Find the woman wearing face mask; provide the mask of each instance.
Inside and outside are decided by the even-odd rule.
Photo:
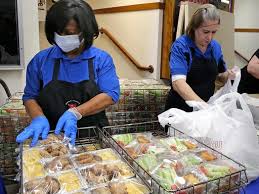
[[[178,38],[172,45],[170,55],[170,68],[172,84],[172,87],[168,95],[165,109],[176,108],[189,112],[193,110],[184,102],[189,100],[207,102],[214,93],[215,85],[215,80],[219,78],[219,81],[225,82],[229,76],[234,77],[234,73],[231,71],[226,71],[226,67],[220,45],[213,37],[219,28],[220,22],[220,16],[215,6],[210,4],[204,4],[194,13],[186,30],[186,34]]]
[[[16,139],[18,143],[24,142],[27,138],[33,137],[32,146],[36,144],[40,136],[44,139],[46,138],[50,129],[53,129],[57,135],[64,129],[65,135],[71,139],[71,143],[74,144],[77,132],[77,126],[81,127],[97,125],[103,126],[108,125],[108,121],[105,115],[104,109],[118,101],[119,97],[119,83],[112,57],[104,51],[92,46],[94,38],[98,36],[99,32],[97,23],[92,9],[84,0],[60,0],[51,7],[47,13],[46,18],[45,31],[48,42],[54,46],[41,51],[32,59],[27,68],[26,83],[23,99],[26,109],[32,120],[31,124],[27,127],[18,135]]]

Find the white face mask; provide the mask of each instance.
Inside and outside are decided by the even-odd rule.
[[[54,34],[54,36],[55,34],[54,39],[56,43],[60,48],[62,51],[66,53],[71,51],[77,48],[79,48],[80,45],[83,41],[83,39],[80,43],[79,35],[68,35],[62,36],[60,35],[55,32]]]

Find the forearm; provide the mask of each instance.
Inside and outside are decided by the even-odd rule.
[[[37,102],[36,100],[32,99],[25,101],[24,104],[27,112],[32,119],[38,116],[43,115],[44,115],[44,114],[41,108]]]
[[[186,81],[182,79],[178,79],[180,80],[177,80],[172,83],[173,87],[174,90],[186,101],[191,101],[189,100],[196,101],[203,101],[192,89],[186,82]]]
[[[86,116],[95,114],[103,110],[110,105],[114,104],[114,103],[111,97],[104,93],[101,93],[96,96],[88,101],[77,107],[78,112],[83,116]]]
[[[257,56],[253,56],[248,65],[247,69],[248,73],[249,73],[256,78],[259,79],[259,58],[258,60]]]

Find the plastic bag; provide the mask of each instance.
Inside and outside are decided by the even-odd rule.
[[[233,81],[233,85],[232,82],[229,78],[223,87],[221,88],[209,99],[208,104],[211,104],[217,99],[221,96],[225,94],[227,94],[233,92],[237,92],[239,83],[240,83],[241,76],[241,72],[239,67],[235,66],[231,70],[235,72],[235,79]]]
[[[256,125],[259,125],[259,98],[255,98],[248,95],[249,94],[244,93],[243,95],[242,93],[242,97],[243,97],[245,101],[248,105],[253,116],[254,121]]]
[[[239,67],[235,66],[231,69],[234,73],[235,71],[235,78],[234,80],[228,79],[224,86],[222,87],[211,97],[210,98],[206,104],[206,102],[198,101],[186,101],[186,104],[191,107],[192,107],[194,112],[195,111],[206,109],[212,104],[220,97],[225,94],[227,94],[233,92],[237,92],[239,83],[241,78],[241,72]]]
[[[194,137],[210,139],[212,145],[221,145],[214,148],[246,166],[247,170],[248,178],[252,179],[259,176],[259,147],[256,134],[256,130],[253,121],[252,115],[246,103],[241,95],[235,92],[223,95],[214,101],[214,103],[207,108],[199,111],[191,112],[185,112],[181,110],[172,108],[158,116],[160,124],[164,126],[168,124],[175,128],[176,128],[189,135]]]

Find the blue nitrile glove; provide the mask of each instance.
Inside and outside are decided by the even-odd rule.
[[[65,137],[67,137],[71,139],[71,144],[74,145],[75,145],[76,136],[77,132],[77,120],[81,119],[82,115],[74,108],[70,108],[69,110],[65,111],[63,115],[60,117],[56,126],[55,133],[56,134],[58,135],[62,129],[63,129],[65,133]]]
[[[42,134],[42,139],[46,139],[48,135],[50,128],[49,122],[45,116],[37,116],[32,120],[30,125],[25,128],[16,138],[16,142],[18,143],[22,143],[27,139],[31,137],[33,137],[31,144],[31,146],[35,146],[36,145],[40,135]]]

